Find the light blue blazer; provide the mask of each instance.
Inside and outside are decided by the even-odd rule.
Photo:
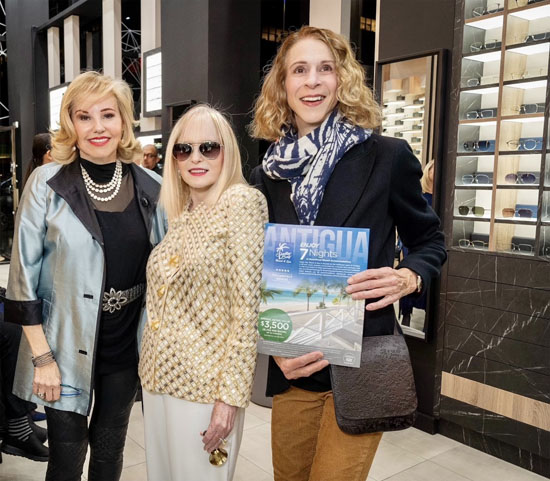
[[[79,161],[66,165],[48,164],[35,170],[25,187],[17,214],[5,308],[5,320],[25,325],[41,324],[59,367],[63,383],[82,390],[81,394],[73,397],[63,396],[57,401],[49,403],[32,394],[34,370],[31,360],[32,354],[26,338],[22,336],[18,357],[13,391],[18,397],[57,409],[88,415],[91,408],[96,347],[105,281],[105,262],[103,238],[93,207],[87,195],[80,170]],[[156,206],[160,188],[160,176],[130,163],[129,167],[134,179],[135,193],[152,246],[160,242],[166,230],[167,223],[163,211]]]

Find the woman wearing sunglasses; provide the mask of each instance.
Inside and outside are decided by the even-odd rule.
[[[147,267],[147,307],[148,321],[144,329],[139,368],[143,389],[147,467],[149,479],[168,481],[190,480],[227,481],[232,479],[241,439],[245,408],[249,402],[256,357],[256,324],[259,308],[264,224],[267,220],[267,209],[264,197],[260,192],[247,186],[242,176],[239,150],[235,136],[227,120],[216,109],[199,104],[187,111],[176,124],[170,136],[160,203],[168,215],[169,229],[165,238],[152,252]],[[213,466],[208,456],[219,448],[229,454],[223,466]]]
[[[54,162],[38,168],[32,173],[24,190],[17,216],[5,311],[6,320],[23,324],[24,335],[20,347],[13,390],[17,396],[44,405],[47,415],[49,448],[50,452],[46,477],[48,481],[80,481],[88,445],[90,446],[89,481],[117,481],[121,476],[124,447],[129,417],[138,385],[137,366],[137,329],[142,311],[146,262],[152,246],[160,241],[165,226],[156,205],[160,189],[158,177],[134,165],[131,161],[142,152],[133,134],[133,102],[131,90],[125,82],[106,77],[96,72],[86,72],[72,81],[62,100],[59,130],[53,135],[51,152]]]
[[[405,141],[378,136],[371,130],[380,124],[380,110],[365,82],[363,69],[356,59],[347,39],[331,31],[312,27],[304,27],[284,40],[264,81],[255,109],[252,135],[272,142],[260,166],[253,171],[251,180],[267,197],[271,222],[294,224],[340,226],[371,229],[369,252],[369,269],[350,278],[347,291],[353,299],[366,299],[363,336],[374,336],[393,333],[396,320],[393,304],[407,294],[424,292],[432,277],[437,276],[446,253],[438,218],[423,198],[420,184],[421,166]],[[321,352],[313,352],[296,358],[275,357],[270,359],[267,394],[274,396],[272,415],[272,446],[275,481],[335,480],[365,481],[382,433],[350,435],[340,430],[336,422],[328,363]],[[404,244],[409,247],[409,254],[395,270],[393,266],[396,227]]]

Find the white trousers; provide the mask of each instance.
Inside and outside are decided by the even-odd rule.
[[[208,428],[214,404],[201,404],[176,398],[169,395],[152,393],[143,388],[145,441],[148,481],[232,481],[242,437],[245,409],[239,408],[236,413],[234,428],[227,438],[227,443],[224,448],[228,453],[227,462],[219,468],[209,463],[209,455],[203,448],[202,438],[199,434]]]

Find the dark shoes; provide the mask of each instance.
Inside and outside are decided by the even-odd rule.
[[[46,462],[48,461],[49,453],[48,447],[44,446],[35,432],[33,432],[25,442],[5,434],[2,445],[2,451],[7,454],[24,457],[33,461]]]
[[[47,429],[44,428],[34,423],[34,422],[30,416],[29,417],[29,424],[32,430],[36,435],[41,442],[44,443],[47,439],[48,438]]]

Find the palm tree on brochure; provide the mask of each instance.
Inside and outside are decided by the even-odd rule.
[[[310,298],[319,290],[318,286],[313,284],[308,281],[304,281],[296,287],[293,293],[294,297],[300,294],[306,294],[307,300],[307,311],[309,311]]]
[[[316,285],[319,291],[321,292],[322,296],[322,301],[320,304],[321,309],[326,307],[325,303],[326,297],[327,296],[328,296],[331,286],[325,279],[321,279]]]
[[[262,281],[261,286],[261,302],[265,304],[267,303],[268,299],[273,299],[275,295],[279,295],[282,294],[282,291],[277,289],[269,289],[268,290],[266,281]]]
[[[347,284],[342,284],[341,282],[337,282],[335,283],[330,285],[329,288],[334,289],[338,289],[338,294],[335,300],[338,299],[338,303],[342,302],[344,299],[349,298],[349,294],[346,291]]]

